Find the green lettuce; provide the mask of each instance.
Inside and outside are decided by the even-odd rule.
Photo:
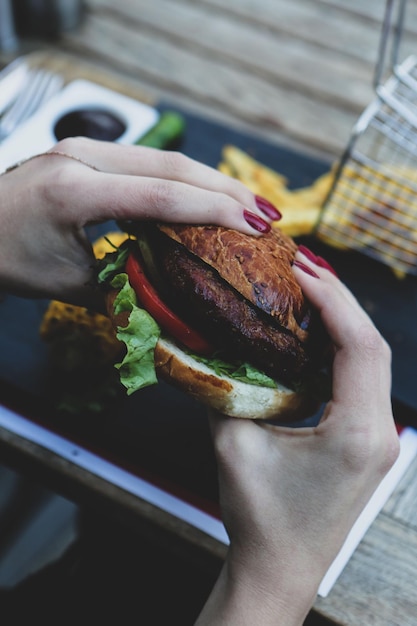
[[[102,259],[97,261],[97,280],[99,284],[110,282],[113,277],[124,269],[129,253],[129,248],[127,243],[125,246],[121,246],[114,251],[115,252],[107,253]]]
[[[207,358],[196,355],[192,355],[195,360],[203,363],[215,371],[215,373],[220,376],[227,376],[236,380],[255,385],[266,387],[275,388],[277,385],[276,381],[248,363],[240,361],[227,362],[222,359],[215,356],[211,358]]]
[[[127,274],[123,273],[115,276],[110,285],[120,290],[115,300],[114,305],[115,314],[123,312],[129,312],[129,320],[126,328],[119,327],[117,331],[117,338],[126,345],[127,352],[123,360],[114,366],[119,370],[121,383],[126,387],[128,395],[144,387],[157,383],[154,362],[154,350],[160,336],[160,328],[151,316],[143,309],[137,306],[137,301],[135,293],[129,283]]]
[[[124,343],[127,351],[123,360],[114,366],[119,370],[121,383],[126,387],[128,396],[140,389],[157,383],[154,361],[154,351],[161,333],[160,327],[148,313],[137,305],[136,295],[129,282],[127,274],[119,273],[111,281],[111,286],[119,290],[118,294],[114,302],[114,311],[116,315],[123,312],[129,312],[129,321],[126,328],[118,327],[117,338]],[[276,387],[276,382],[271,378],[246,362],[227,362],[217,356],[206,358],[199,355],[191,354],[193,358],[213,369],[216,374],[230,377],[251,384],[272,387]]]
[[[106,283],[119,290],[114,303],[115,314],[129,312],[129,320],[126,328],[118,327],[117,338],[126,345],[126,354],[123,360],[114,366],[119,370],[121,384],[126,388],[129,395],[140,389],[158,383],[154,362],[154,351],[162,331],[159,326],[146,310],[139,307],[135,293],[129,282],[127,274],[120,271],[124,268],[131,241],[111,253],[107,254],[101,262],[99,269],[99,283]],[[209,358],[189,352],[190,356],[209,367],[218,375],[225,376],[250,384],[273,388],[277,386],[276,381],[247,362],[239,361],[232,362],[223,360],[219,352]],[[306,391],[315,395],[326,401],[331,397],[331,380],[329,372],[316,372],[311,381],[301,383],[294,380],[290,386],[300,392]]]

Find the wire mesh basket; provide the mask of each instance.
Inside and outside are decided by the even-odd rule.
[[[400,63],[398,57],[403,28],[406,0],[387,0],[378,60],[374,77],[376,97],[368,106],[355,124],[347,147],[336,169],[334,183],[323,207],[316,233],[319,238],[336,247],[354,249],[388,265],[399,275],[417,274],[417,56],[411,55]],[[383,82],[382,78],[387,66],[386,59],[390,42],[392,59],[389,65],[389,77]]]

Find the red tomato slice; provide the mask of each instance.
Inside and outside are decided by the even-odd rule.
[[[126,271],[128,275],[130,284],[134,289],[139,301],[142,305],[161,327],[165,331],[175,339],[186,346],[192,351],[198,354],[208,355],[213,353],[213,348],[203,336],[199,333],[191,328],[184,322],[162,301],[157,292],[146,276],[142,266],[136,255],[130,254],[126,263]]]

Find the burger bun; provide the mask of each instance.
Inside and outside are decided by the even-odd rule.
[[[289,422],[299,420],[312,414],[317,408],[317,403],[310,395],[295,391],[277,382],[276,387],[268,387],[252,384],[215,373],[212,368],[185,352],[175,343],[171,339],[160,337],[155,349],[155,366],[157,375],[180,390],[211,408],[231,417],[259,420],[278,420],[282,422]]]

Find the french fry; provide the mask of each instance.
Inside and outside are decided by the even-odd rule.
[[[320,177],[310,186],[292,190],[288,188],[288,179],[281,174],[262,164],[236,146],[226,145],[222,152],[222,160],[217,167],[220,171],[239,180],[254,193],[267,199],[279,209],[283,216],[281,220],[276,223],[282,231],[293,237],[310,234],[318,221],[322,205],[331,187],[333,179],[333,172],[328,172]]]
[[[52,341],[59,337],[64,338],[72,333],[76,333],[79,339],[83,341],[86,349],[88,348],[92,355],[103,362],[113,362],[120,354],[120,344],[115,335],[113,327],[108,317],[80,306],[69,305],[52,299],[43,317],[40,327],[40,335],[46,341]],[[94,256],[98,259],[102,258],[107,252],[112,252],[128,237],[126,233],[115,231],[98,239],[93,245]]]
[[[249,155],[242,150],[232,145],[226,145],[223,149],[222,154],[224,162],[228,164],[234,173],[235,177],[247,180],[251,179],[258,181],[260,176],[264,183],[268,180],[271,185],[279,185],[286,188],[287,183],[287,179],[282,175],[267,167],[262,165]]]

